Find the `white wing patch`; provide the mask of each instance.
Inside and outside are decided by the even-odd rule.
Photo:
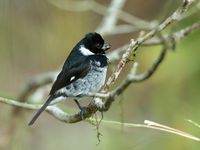
[[[82,45],[81,45],[79,49],[82,54],[86,56],[93,55],[94,55],[94,53],[90,51],[90,50],[86,48]]]
[[[75,76],[72,76],[70,80],[71,81],[75,79]]]
[[[97,61],[95,61],[95,64],[99,67],[101,64],[101,62]]]

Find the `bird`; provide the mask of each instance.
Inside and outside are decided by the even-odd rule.
[[[54,82],[50,91],[49,96],[47,100],[37,112],[29,123],[29,126],[33,124],[39,116],[49,105],[53,105],[61,101],[68,99],[73,99],[83,113],[84,108],[79,104],[78,100],[80,100],[82,96],[87,95],[87,93],[92,92],[94,93],[101,89],[105,82],[107,72],[108,64],[108,59],[105,52],[106,51],[111,48],[110,44],[104,40],[100,34],[95,32],[87,33],[84,38],[79,41],[75,46],[70,53],[63,66],[61,71]],[[82,119],[84,119],[82,116],[81,115]]]

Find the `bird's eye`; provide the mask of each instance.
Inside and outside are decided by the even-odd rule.
[[[99,50],[101,48],[101,44],[96,44],[96,46]]]

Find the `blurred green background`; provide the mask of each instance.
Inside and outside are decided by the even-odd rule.
[[[86,33],[94,31],[103,17],[90,11],[81,12],[72,12],[61,9],[53,5],[47,1],[34,0],[30,1],[24,0],[0,0],[0,66],[1,70],[0,77],[0,92],[1,96],[12,97],[16,99],[26,81],[34,75],[45,72],[56,70],[60,68],[72,48]],[[169,51],[166,58],[153,76],[144,82],[132,84],[113,104],[110,110],[104,114],[104,118],[108,120],[112,120],[136,123],[141,123],[146,119],[167,125],[190,133],[200,137],[200,129],[186,122],[185,119],[190,119],[200,123],[200,69],[199,60],[200,30],[182,39],[177,45],[176,51]],[[176,150],[195,150],[200,149],[200,143],[176,135],[148,129],[138,128],[123,128],[111,125],[101,124],[100,130],[103,135],[100,145],[96,146],[97,141],[95,128],[86,122],[82,122],[74,124],[65,124],[55,119],[44,112],[34,125],[30,127],[26,125],[36,111],[23,111],[24,116],[16,126],[15,130],[6,132],[10,122],[13,118],[9,118],[13,107],[0,103],[0,149],[11,150],[55,150],[74,149],[88,150],[92,149],[127,150],[153,150],[158,149],[167,150],[171,149]],[[180,0],[176,1],[170,0],[127,0],[124,10],[130,13],[149,21],[156,20],[160,22],[170,14],[181,4]],[[138,71],[140,73],[149,68],[161,49],[160,45],[152,47],[140,47],[136,60],[139,64]],[[124,44],[128,43],[131,37],[134,38],[138,34],[126,34],[122,35],[108,36],[103,37],[112,44],[112,50]],[[181,22],[177,28],[177,30],[185,27],[199,20],[200,14],[198,13]],[[124,70],[117,82],[116,85],[122,82],[130,66],[129,64]],[[72,101],[67,101],[66,104],[76,111],[79,111]],[[110,1],[108,0],[97,1],[108,7]]]

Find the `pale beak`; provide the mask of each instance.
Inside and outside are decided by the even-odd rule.
[[[108,42],[104,42],[104,44],[102,48],[104,51],[105,51],[111,48],[111,46]]]

